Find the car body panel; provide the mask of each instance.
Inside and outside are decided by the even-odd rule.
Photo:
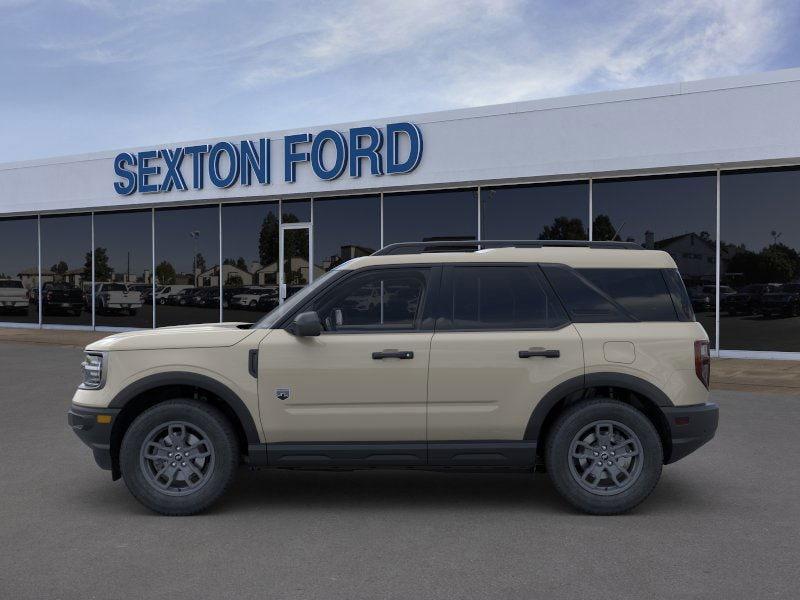
[[[530,416],[538,401],[553,388],[565,381],[584,374],[584,364],[581,338],[573,324],[555,330],[440,332],[434,334],[431,347],[428,411],[428,440],[522,440]],[[535,357],[519,358],[519,351],[540,348],[559,350],[560,356],[556,358]]]

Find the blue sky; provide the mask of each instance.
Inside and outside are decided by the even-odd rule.
[[[526,2],[513,0],[294,1],[275,2],[182,0],[169,2],[92,0],[56,1],[0,0],[0,162],[223,136],[637,86],[800,66],[800,3],[795,1],[729,0],[634,2]]]

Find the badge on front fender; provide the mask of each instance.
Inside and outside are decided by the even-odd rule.
[[[282,401],[288,400],[290,398],[291,392],[290,388],[278,388],[275,392],[276,398]]]

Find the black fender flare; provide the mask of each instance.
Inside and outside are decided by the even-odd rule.
[[[164,372],[144,377],[132,383],[119,392],[111,401],[108,408],[122,408],[132,399],[147,391],[160,387],[174,385],[197,387],[207,390],[217,396],[233,411],[240,423],[246,437],[247,444],[261,444],[258,429],[250,411],[240,397],[225,385],[210,377],[200,374],[188,372]]]
[[[565,397],[593,387],[618,387],[627,389],[647,399],[659,407],[672,407],[673,405],[668,396],[660,389],[651,383],[638,377],[629,374],[610,372],[599,372],[586,374],[569,379],[557,385],[541,398],[535,407],[529,419],[524,436],[525,440],[538,440],[541,429],[547,416],[555,405]]]

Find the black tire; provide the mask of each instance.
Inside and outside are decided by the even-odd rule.
[[[134,497],[147,508],[159,513],[172,516],[196,514],[208,508],[220,498],[232,483],[240,461],[239,449],[234,429],[226,417],[218,409],[204,403],[191,400],[177,399],[158,404],[139,415],[125,432],[120,451],[120,463],[121,473],[127,487]],[[210,459],[203,479],[198,476],[197,490],[189,490],[185,486],[182,491],[157,489],[151,466],[164,463],[156,463],[143,456],[144,448],[154,431],[160,431],[176,423],[187,424],[187,430],[201,432],[210,441]],[[174,475],[175,485],[181,485],[180,475]],[[196,466],[202,459],[191,463]],[[184,478],[183,486],[189,485]],[[195,447],[187,445],[190,450]]]
[[[556,420],[547,439],[545,454],[547,471],[557,491],[573,506],[589,514],[608,515],[624,513],[634,508],[648,497],[659,480],[663,463],[663,448],[657,431],[646,415],[631,406],[616,400],[595,399],[582,401],[568,408]],[[610,439],[619,445],[626,435],[636,442],[629,447],[631,455],[636,446],[640,446],[640,454],[627,459],[621,451],[617,457],[607,456],[611,448],[617,449],[621,446],[600,445],[603,439]],[[597,456],[579,436],[590,431],[590,440],[599,438],[597,450],[603,456]],[[606,424],[606,434],[610,433],[610,438],[592,435],[591,430],[598,422]],[[594,459],[573,457],[573,446],[597,457],[598,463]],[[617,477],[625,472],[617,467],[626,463],[631,474],[629,479],[622,475],[622,485],[617,485]],[[589,479],[580,484],[581,474],[589,475]],[[614,481],[610,479],[614,468]]]

